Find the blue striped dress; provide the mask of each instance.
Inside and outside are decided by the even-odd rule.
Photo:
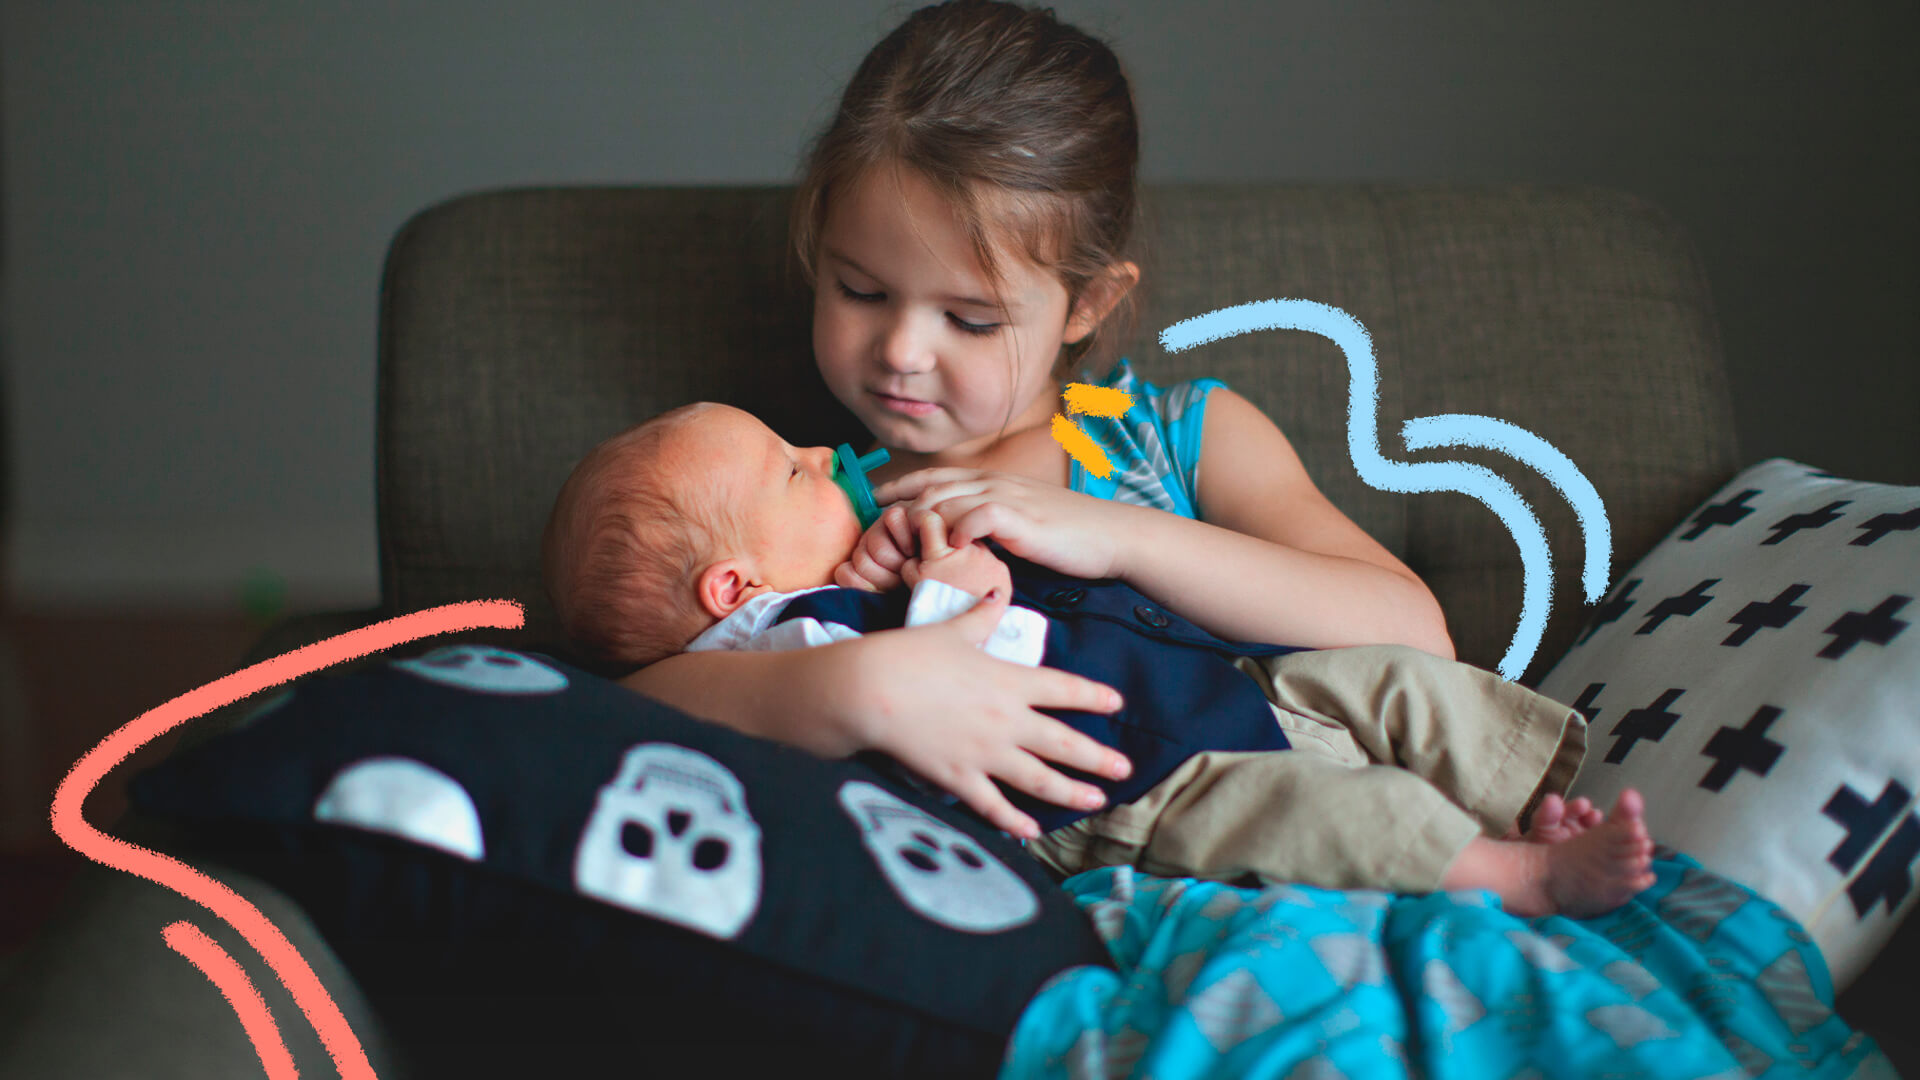
[[[1161,509],[1197,520],[1197,472],[1201,456],[1206,401],[1212,390],[1226,385],[1218,379],[1206,378],[1182,382],[1162,388],[1137,377],[1126,358],[1119,359],[1103,382],[1084,372],[1082,381],[1125,391],[1133,396],[1133,407],[1120,418],[1076,417],[1082,427],[1107,455],[1114,468],[1106,478],[1094,477],[1076,460],[1071,461],[1070,489],[1107,499]]]

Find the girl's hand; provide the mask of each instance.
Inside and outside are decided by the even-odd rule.
[[[875,523],[866,530],[849,559],[834,570],[833,579],[836,585],[874,592],[886,592],[903,584],[901,571],[908,558],[916,551],[913,532],[909,527],[905,508],[896,506],[887,509]]]
[[[992,538],[1011,553],[1064,574],[1088,578],[1122,577],[1120,538],[1125,532],[1124,517],[1138,508],[1101,499],[1018,475],[949,467],[918,470],[882,484],[874,493],[876,501],[905,501],[908,524],[916,530],[927,515],[936,514],[944,520],[950,541],[956,548],[978,539]]]
[[[949,545],[944,522],[938,513],[929,513],[922,518],[920,555],[905,562],[901,569],[901,576],[909,587],[917,587],[922,579],[931,579],[945,583],[977,597],[984,597],[996,591],[1011,596],[1010,572],[1006,563],[996,557],[983,542],[975,541],[956,548]]]
[[[846,697],[854,687],[864,688],[849,715],[858,744],[883,751],[926,779],[955,794],[999,829],[1030,839],[1038,835],[1037,823],[1011,804],[994,780],[1056,805],[1098,810],[1104,798],[1096,787],[1069,779],[1048,765],[1048,761],[1116,779],[1127,776],[1131,767],[1124,756],[1036,709],[1044,707],[1111,713],[1122,705],[1118,692],[1090,680],[1048,667],[1031,668],[992,657],[980,649],[1003,615],[1011,594],[1002,587],[961,615],[942,623],[882,632],[808,652],[846,658],[848,670],[818,669],[807,676],[828,681]],[[789,687],[790,692],[809,693],[806,687]]]

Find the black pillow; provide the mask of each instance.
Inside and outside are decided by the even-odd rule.
[[[130,794],[141,811],[182,824],[203,849],[274,882],[303,905],[400,1041],[441,1065],[501,1067],[516,1048],[537,1068],[612,1062],[650,1072],[669,1055],[701,1069],[831,1069],[835,1075],[992,1076],[1024,1004],[1060,970],[1111,961],[1085,918],[1024,851],[973,818],[860,763],[830,761],[707,723],[551,658],[463,644],[341,675],[322,675],[267,703],[242,726],[135,778]]]

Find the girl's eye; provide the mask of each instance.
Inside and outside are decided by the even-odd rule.
[[[963,332],[971,335],[982,336],[991,334],[999,328],[1001,324],[997,323],[972,323],[950,314],[949,318],[956,328]]]
[[[1002,326],[998,323],[973,323],[950,314],[949,318],[955,328],[970,335],[981,336],[992,334]],[[884,292],[864,293],[854,290],[843,281],[838,281],[836,285],[840,293],[848,300],[860,303],[872,303],[884,301],[886,297]]]

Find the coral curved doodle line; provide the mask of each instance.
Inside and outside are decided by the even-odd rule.
[[[1348,449],[1361,480],[1376,488],[1397,493],[1457,492],[1469,495],[1491,509],[1515,539],[1523,567],[1522,605],[1517,627],[1497,670],[1507,679],[1518,679],[1538,649],[1550,610],[1553,572],[1546,536],[1531,507],[1510,484],[1486,468],[1466,462],[1408,462],[1389,460],[1380,451],[1378,424],[1378,370],[1367,328],[1346,311],[1315,301],[1287,298],[1237,304],[1175,323],[1161,332],[1162,346],[1172,353],[1256,330],[1299,329],[1326,337],[1342,350],[1349,368]],[[1585,552],[1583,590],[1590,604],[1604,593],[1611,552],[1611,529],[1598,493],[1570,459],[1537,435],[1499,419],[1460,413],[1410,419],[1401,428],[1409,450],[1464,446],[1500,451],[1541,473],[1572,504],[1580,524]]]
[[[243,968],[201,929],[183,919],[167,925],[161,932],[165,942],[202,972],[227,1000],[264,1065],[268,1080],[296,1080],[298,1070],[263,997]]]
[[[158,736],[205,713],[314,671],[427,636],[483,628],[514,629],[524,624],[524,609],[510,600],[482,600],[446,605],[382,621],[263,661],[191,691],[148,711],[109,735],[74,764],[55,792],[50,811],[53,832],[79,854],[105,867],[146,878],[197,903],[233,927],[263,957],[313,1027],[344,1080],[377,1080],[364,1050],[340,1010],[298,950],[264,914],[224,884],[167,855],[134,845],[97,830],[82,817],[84,802],[104,776],[139,748]],[[240,965],[203,931],[181,920],[162,929],[165,942],[203,972],[229,1002],[272,1080],[290,1080],[298,1074],[268,1008]]]

